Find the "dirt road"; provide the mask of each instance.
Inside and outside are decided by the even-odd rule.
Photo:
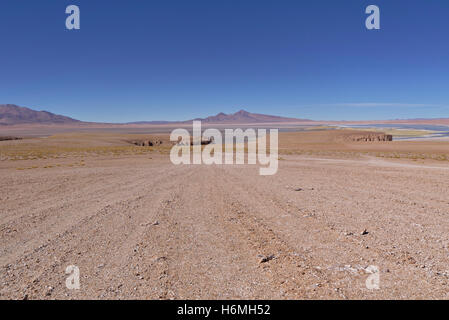
[[[83,165],[16,170],[17,163],[3,162],[0,168],[0,299],[185,299],[245,299],[264,298],[269,299],[448,298],[449,276],[449,182],[447,167],[438,168],[430,164],[407,166],[369,159],[347,161],[288,156],[281,160],[278,174],[271,176],[258,176],[258,166],[173,166],[165,156],[136,156],[113,159],[88,157]],[[65,268],[70,265],[80,267],[80,290],[67,290]],[[379,290],[369,290],[365,284],[368,265],[379,268]]]

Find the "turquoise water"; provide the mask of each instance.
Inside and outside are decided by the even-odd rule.
[[[430,135],[430,136],[435,138],[442,137],[449,137],[449,126],[433,125],[424,125],[402,124],[372,124],[370,125],[349,125],[343,127],[358,128],[385,128],[396,129],[419,130],[425,130],[438,131]],[[418,137],[398,137],[394,136],[394,140],[401,140],[420,139],[424,139],[430,137],[428,135]]]

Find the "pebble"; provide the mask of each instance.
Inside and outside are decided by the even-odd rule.
[[[274,259],[276,257],[273,254],[271,255],[266,256],[262,255],[259,255],[260,259],[261,258],[259,262],[260,263],[264,263],[269,262],[269,261]]]

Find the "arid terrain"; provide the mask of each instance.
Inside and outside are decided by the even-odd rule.
[[[41,138],[0,141],[0,299],[352,299],[403,299],[448,298],[449,267],[449,141],[354,142],[347,138],[353,131],[323,131],[280,133],[279,171],[275,176],[260,176],[257,165],[214,166],[200,165],[172,165],[168,155],[170,146],[167,134],[151,135],[108,133],[63,133]],[[70,265],[80,267],[80,290],[67,290],[65,268]],[[379,268],[379,290],[369,290],[365,284],[369,265]],[[129,141],[143,138],[164,141],[161,145],[150,147],[134,146]]]

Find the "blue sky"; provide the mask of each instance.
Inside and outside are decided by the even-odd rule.
[[[247,111],[313,119],[338,120],[449,117],[449,0],[333,0],[285,1],[241,0],[173,1],[39,0],[1,0],[0,5],[0,103],[11,103],[70,116],[83,120],[117,122],[145,120],[181,120],[223,112],[230,113],[243,108]],[[81,12],[81,30],[70,31],[65,28],[65,7],[71,4],[79,5]],[[371,4],[379,5],[381,12],[381,30],[368,31],[365,27],[365,8]]]

